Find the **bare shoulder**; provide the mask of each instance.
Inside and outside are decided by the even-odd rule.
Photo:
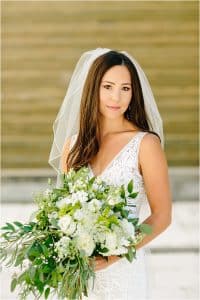
[[[152,169],[153,167],[154,171],[158,166],[160,168],[161,166],[166,168],[167,166],[167,161],[166,159],[164,150],[162,148],[161,143],[159,137],[154,134],[150,133],[146,133],[148,134],[145,134],[141,141],[139,153],[139,167],[141,174],[144,174],[144,170],[147,169]]]
[[[142,148],[145,152],[145,150],[153,147],[154,148],[162,148],[161,145],[161,143],[159,137],[152,133],[149,133],[149,132],[145,134],[141,142],[141,150]]]
[[[165,152],[163,151],[159,137],[152,133],[147,132],[144,136],[141,141],[139,152],[139,158],[138,156],[139,162],[139,169],[141,174],[144,174],[144,169],[148,169],[152,168],[154,169],[160,165],[160,164],[165,165],[166,168],[167,163],[165,155]]]

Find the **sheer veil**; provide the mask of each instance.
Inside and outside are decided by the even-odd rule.
[[[63,148],[67,139],[78,132],[79,122],[79,114],[81,98],[84,85],[88,72],[92,64],[96,58],[112,50],[111,49],[105,48],[97,48],[97,49],[85,52],[82,55],[77,63],[69,83],[67,91],[62,104],[55,120],[53,124],[53,130],[54,136],[48,162],[55,170],[57,174],[57,185],[61,174],[61,156]],[[150,129],[156,132],[160,136],[161,140],[162,147],[164,148],[164,144],[163,127],[162,120],[157,107],[150,85],[146,76],[144,72],[138,63],[131,55],[124,51],[120,51],[130,59],[135,66],[139,77],[142,89],[147,119]]]

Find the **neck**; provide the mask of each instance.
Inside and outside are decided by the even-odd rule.
[[[127,120],[122,116],[121,118],[117,119],[109,119],[102,116],[100,118],[100,123],[101,139],[102,141],[104,137],[110,134],[127,130],[131,130],[130,125],[129,125]]]

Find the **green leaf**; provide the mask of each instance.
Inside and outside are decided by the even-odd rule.
[[[147,224],[143,223],[142,225],[141,223],[139,227],[142,232],[146,234],[151,234],[153,230],[151,226]]]
[[[129,211],[124,209],[124,210],[121,211],[121,214],[123,218],[128,218],[129,212]]]
[[[15,289],[17,284],[17,280],[18,279],[14,278],[13,279],[11,282],[11,286],[10,289],[12,293]]]
[[[52,285],[53,287],[57,287],[57,279],[58,275],[57,277],[57,272],[53,271],[52,274],[52,278],[51,282],[52,280]]]
[[[42,252],[42,250],[41,246],[38,241],[34,241],[36,242],[32,242],[34,243],[28,248],[27,253],[28,258],[32,261],[36,258],[40,256]]]
[[[45,239],[45,244],[47,247],[51,245],[49,244],[53,244],[54,243],[53,239],[51,235],[50,234],[46,240]]]
[[[43,261],[40,257],[38,259],[37,257],[34,261],[35,266],[36,265],[40,265]]]
[[[61,262],[57,267],[56,270],[58,273],[63,273],[65,270],[64,266],[63,266]],[[53,272],[52,271],[52,273],[53,273]]]
[[[23,227],[23,224],[17,221],[12,222],[17,226],[19,227]]]
[[[45,291],[45,299],[49,299],[48,298],[50,292],[50,288],[48,287]]]
[[[128,218],[128,221],[132,223],[133,225],[137,225],[138,224],[139,218]]]
[[[28,232],[32,231],[32,226],[28,225],[24,225],[23,228],[24,232]]]
[[[1,226],[1,230],[8,230],[8,226],[3,226],[2,228]]]
[[[121,196],[124,200],[125,196],[125,192],[123,184],[121,187]]]
[[[105,253],[109,251],[109,249],[105,247],[101,249],[100,248],[100,252]]]
[[[130,248],[128,248],[128,253],[125,255],[129,262],[132,262],[135,256],[133,250]]]
[[[41,246],[43,253],[45,256],[46,258],[49,254],[49,252],[47,247],[43,244],[41,244]]]
[[[36,286],[38,290],[40,293],[41,295],[43,293],[44,289],[44,284],[42,282],[38,281],[36,284]]]
[[[132,198],[136,198],[138,194],[138,192],[133,193],[129,194],[128,198],[129,197]]]
[[[15,266],[16,267],[20,265],[20,263],[21,265],[24,259],[24,256],[21,252],[17,257],[15,261],[14,267]]]
[[[15,227],[10,223],[6,223],[7,225],[7,229],[10,230],[15,231]]]
[[[131,181],[128,183],[128,192],[131,193],[132,193],[133,187],[133,180],[129,180]]]
[[[78,262],[73,260],[71,261],[70,262],[70,267],[74,267],[73,268],[77,266],[78,264]]]
[[[34,279],[36,272],[36,268],[33,266],[31,266],[28,271],[30,279],[33,280],[34,280]]]
[[[41,271],[45,274],[46,272],[46,274],[50,273],[51,269],[52,268],[48,265],[43,265],[43,268],[42,266]]]
[[[18,283],[21,284],[22,284],[22,282],[26,281],[26,276],[27,272],[25,270],[18,278]]]

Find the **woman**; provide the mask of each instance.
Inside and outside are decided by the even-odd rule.
[[[83,166],[89,166],[91,176],[99,176],[108,183],[117,185],[126,184],[133,178],[135,188],[139,193],[138,197],[129,201],[130,212],[141,219],[141,209],[147,201],[149,203],[151,213],[143,222],[152,226],[153,230],[151,234],[145,237],[137,246],[137,257],[131,264],[124,258],[113,256],[109,257],[108,261],[100,257],[96,257],[96,276],[94,288],[90,290],[88,299],[102,299],[106,300],[113,299],[123,300],[128,299],[148,299],[148,282],[146,266],[146,251],[145,246],[168,227],[171,221],[171,197],[169,183],[167,163],[162,147],[163,143],[162,122],[149,85],[145,75],[136,61],[126,53],[97,48],[98,49],[86,53],[82,56],[74,72],[65,100],[57,118],[55,134],[59,135],[59,130],[66,129],[68,133],[64,138],[65,142],[59,155],[59,167],[61,172],[67,172],[70,167],[77,169]],[[51,151],[50,162],[55,168],[55,160],[52,164],[55,152]],[[65,119],[71,117],[71,121]]]

